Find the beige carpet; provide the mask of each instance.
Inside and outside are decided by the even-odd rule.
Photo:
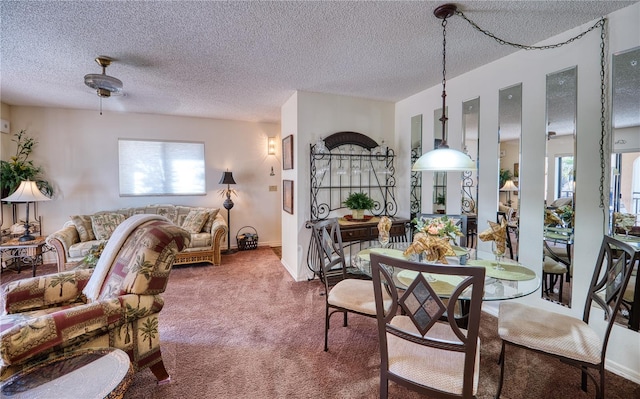
[[[294,282],[270,248],[259,248],[223,257],[222,266],[184,266],[173,270],[164,298],[166,306],[161,313],[160,328],[163,356],[173,382],[159,387],[149,369],[137,373],[125,399],[202,398],[378,398],[379,358],[375,319],[351,315],[349,327],[342,327],[339,317],[335,317],[330,331],[329,352],[323,350],[324,299],[319,281]],[[507,377],[502,397],[506,399],[550,398],[594,398],[594,391],[591,385],[587,394],[579,389],[580,372],[554,360],[512,348],[507,357]],[[496,365],[501,342],[496,338],[497,319],[484,313],[481,328],[481,356],[479,398],[492,398],[495,394],[499,369]],[[640,386],[607,372],[607,399],[640,399]],[[392,383],[390,387],[390,398],[413,399],[419,396]]]

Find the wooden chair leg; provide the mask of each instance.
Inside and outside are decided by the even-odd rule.
[[[168,384],[171,380],[171,379],[164,365],[162,360],[160,360],[160,361],[151,366],[150,365],[150,369],[158,381],[158,385]]]

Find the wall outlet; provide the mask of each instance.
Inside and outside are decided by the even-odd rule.
[[[277,190],[277,185],[270,185],[269,187],[269,191],[272,192],[278,191]]]
[[[4,119],[0,119],[0,132],[3,133],[9,134],[10,132],[10,123],[9,121]]]

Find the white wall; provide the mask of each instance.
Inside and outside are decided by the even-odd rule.
[[[394,143],[394,103],[384,102],[350,97],[298,91],[282,108],[282,137],[293,133],[295,152],[294,157],[295,171],[283,171],[283,179],[293,179],[296,194],[294,204],[295,214],[293,219],[287,214],[283,216],[283,235],[282,239],[283,263],[295,280],[302,281],[313,276],[307,266],[306,259],[310,236],[310,230],[304,226],[310,218],[310,197],[309,156],[310,144],[315,142],[319,137],[326,137],[339,131],[354,131],[367,135],[379,143],[384,139],[386,143]]]
[[[598,144],[600,137],[600,31],[595,31],[570,45],[554,50],[519,52],[447,81],[447,99],[449,111],[449,144],[459,143],[462,118],[462,102],[480,95],[480,116],[479,229],[486,228],[486,221],[496,219],[498,148],[497,143],[498,121],[498,93],[499,89],[523,82],[522,149],[520,168],[520,243],[520,261],[541,271],[542,224],[545,134],[545,82],[546,74],[578,65],[578,106],[577,125],[576,232],[572,308],[568,309],[541,299],[539,291],[521,300],[533,305],[581,318],[587,291],[602,235],[605,231],[606,219],[599,205],[600,156]],[[615,325],[607,354],[608,369],[640,383],[640,334]],[[396,140],[407,143],[411,116],[422,113],[424,127],[433,126],[433,110],[439,108],[441,86],[436,86],[396,103],[396,131],[405,138]],[[607,62],[611,62],[610,53],[640,46],[640,2],[609,15],[609,43]],[[593,25],[594,21],[544,42],[559,42],[571,37]],[[429,143],[434,139],[430,128],[423,131],[423,143]],[[599,330],[604,324],[601,318],[592,317],[592,324]],[[459,185],[449,184],[448,193],[459,192]],[[430,188],[424,187],[423,198],[430,198]],[[488,243],[479,242],[480,249],[486,249]],[[608,183],[605,183],[605,199],[608,198]],[[453,175],[460,175],[449,173],[449,183],[454,181]],[[455,204],[448,200],[448,208]],[[524,245],[524,243],[541,243],[534,245]]]
[[[224,199],[217,191],[224,187],[218,184],[223,171],[228,169],[233,172],[238,196],[232,198],[235,204],[231,212],[231,246],[236,246],[235,235],[242,226],[250,225],[258,229],[259,245],[280,245],[281,232],[280,215],[281,205],[280,162],[280,145],[276,157],[267,155],[267,137],[276,136],[279,141],[279,124],[274,124],[143,114],[106,112],[101,116],[97,111],[11,106],[11,134],[24,129],[38,141],[31,158],[35,164],[43,167],[47,178],[55,187],[55,200],[38,204],[38,210],[43,219],[44,234],[49,234],[56,230],[73,214],[89,214],[102,210],[113,210],[123,207],[160,203],[213,207],[219,207],[225,218],[227,214],[222,205]],[[196,141],[205,142],[206,176],[206,196],[194,196],[120,197],[118,189],[118,138],[130,138]],[[3,206],[5,213],[5,225],[9,224],[8,206]],[[269,185],[276,185],[279,191],[269,192]],[[276,176],[269,176],[272,165]],[[7,135],[2,134],[3,144]]]

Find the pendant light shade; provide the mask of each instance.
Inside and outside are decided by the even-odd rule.
[[[461,171],[476,170],[476,164],[470,157],[470,156],[458,150],[440,147],[423,154],[414,164],[412,168],[413,171]]]
[[[457,7],[453,4],[446,4],[436,8],[433,15],[442,20],[443,36],[443,64],[442,95],[442,116],[440,120],[442,123],[442,143],[439,147],[424,154],[416,161],[412,168],[413,171],[463,171],[476,170],[475,162],[471,159],[469,155],[458,150],[449,148],[446,142],[446,123],[447,119],[446,112],[446,29],[447,19],[456,13]]]

